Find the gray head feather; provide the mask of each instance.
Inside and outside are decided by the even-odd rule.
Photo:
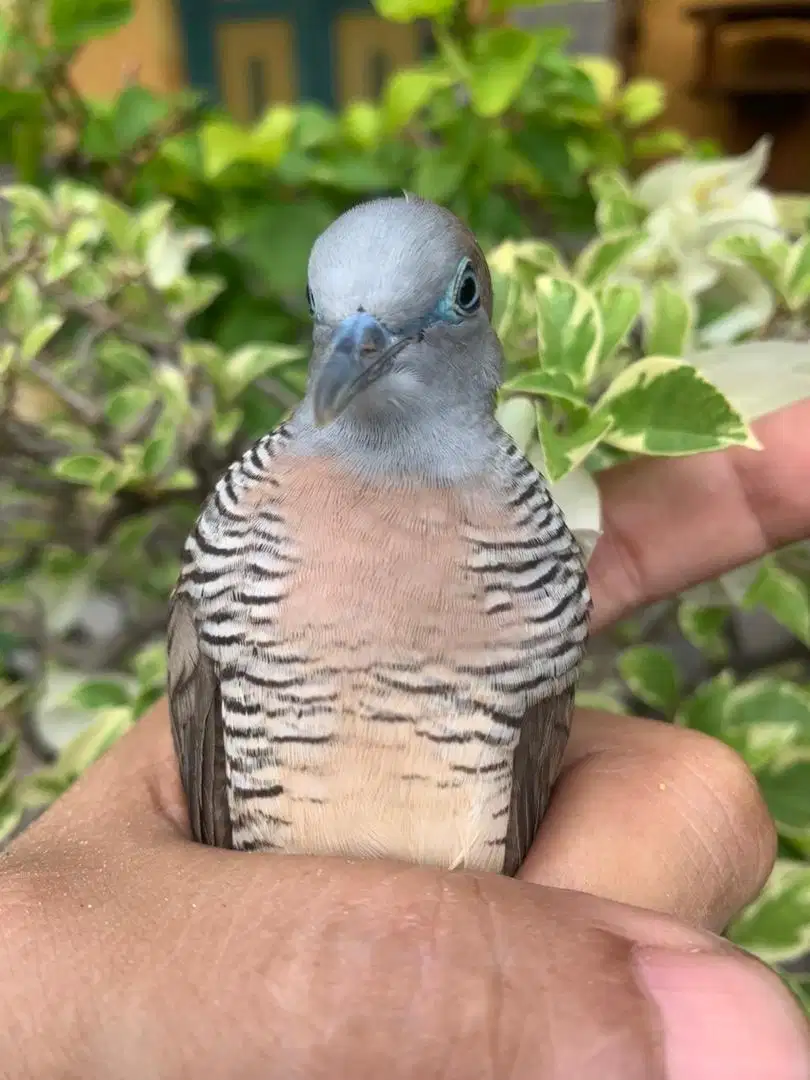
[[[315,242],[309,261],[309,284],[316,306],[316,318],[338,322],[361,307],[389,326],[403,326],[429,312],[447,288],[462,258],[471,258],[478,277],[485,309],[491,314],[491,284],[486,262],[471,232],[448,210],[428,201],[409,195],[400,198],[380,199],[360,204],[337,219]]]
[[[321,451],[360,459],[363,469],[428,472],[438,478],[477,468],[484,431],[493,429],[494,398],[500,377],[502,350],[490,324],[492,289],[487,263],[472,233],[449,211],[423,199],[409,197],[379,199],[359,205],[338,218],[316,241],[309,260],[309,290],[314,322],[309,388],[299,418],[304,441]]]

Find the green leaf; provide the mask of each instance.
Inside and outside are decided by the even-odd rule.
[[[142,464],[145,474],[150,477],[160,475],[171,460],[177,443],[177,432],[173,429],[163,429],[153,434],[145,443]]]
[[[345,133],[348,140],[365,150],[370,150],[380,142],[383,126],[383,112],[381,108],[367,101],[352,101],[345,108],[340,118],[341,128]],[[390,87],[392,79],[388,79],[386,90]]]
[[[254,149],[252,132],[227,121],[210,121],[201,128],[200,135],[204,176],[210,180],[216,179],[235,162],[250,161]]]
[[[536,280],[536,291],[538,314],[538,341],[542,365],[548,369],[564,371],[572,380],[576,388],[587,387],[596,372],[602,344],[602,326],[598,307],[592,294],[577,282],[550,275],[543,275]]]
[[[130,707],[121,706],[100,709],[95,719],[70,742],[61,753],[53,771],[57,777],[69,784],[76,779],[132,727],[132,711]]]
[[[53,206],[44,194],[36,188],[27,185],[17,184],[7,184],[0,187],[0,196],[12,205],[14,209],[21,212],[34,223],[49,231],[54,227],[56,220]]]
[[[748,610],[761,606],[801,641],[806,645],[810,645],[810,591],[805,583],[799,578],[783,569],[772,559],[767,559],[762,562],[757,576],[743,598],[742,606]]]
[[[456,0],[373,0],[373,5],[376,10],[383,18],[396,23],[406,23],[413,22],[419,19],[436,19],[452,11],[455,6]]]
[[[784,292],[790,311],[797,311],[806,305],[810,297],[810,235],[806,235],[794,243],[790,249],[784,267]]]
[[[538,274],[565,270],[560,254],[556,248],[548,242],[531,239],[517,241],[507,240],[488,253],[488,262],[492,270],[509,278],[518,278],[524,284],[533,288],[535,279]]]
[[[198,479],[194,471],[188,468],[179,468],[163,481],[162,488],[167,491],[188,491],[195,490],[198,485]]]
[[[538,409],[537,420],[539,437],[545,464],[545,473],[551,483],[556,483],[584,461],[596,446],[602,441],[610,427],[611,422],[606,416],[593,415],[571,431],[557,431],[542,409]]]
[[[199,367],[207,372],[216,379],[224,368],[226,359],[224,351],[216,344],[206,341],[198,341],[184,341],[181,345],[181,361],[183,368],[189,371]]]
[[[187,415],[190,409],[189,386],[185,374],[170,363],[165,362],[157,365],[153,371],[153,382],[169,409],[175,422]]]
[[[529,373],[519,375],[503,384],[502,391],[503,395],[521,394],[560,399],[577,406],[586,407],[586,402],[583,396],[576,391],[572,377],[567,372],[559,370],[536,370]]]
[[[674,719],[677,724],[726,741],[725,736],[725,711],[728,697],[735,687],[734,677],[730,672],[725,671],[700,685],[690,697],[681,702]]]
[[[682,681],[680,673],[670,654],[664,649],[647,645],[639,645],[626,650],[618,657],[617,666],[620,675],[632,693],[646,705],[668,717],[673,716],[681,697]]]
[[[98,214],[113,244],[122,252],[128,254],[134,251],[137,232],[137,223],[120,203],[115,202],[111,199],[105,198],[99,201]]]
[[[789,838],[806,839],[810,838],[810,760],[800,759],[780,765],[775,765],[758,771],[757,777],[763,795],[780,834]]]
[[[0,379],[9,371],[17,356],[17,347],[12,343],[0,344]],[[0,402],[2,402],[2,386],[0,383]]]
[[[779,859],[764,889],[753,903],[749,905],[730,927],[728,935],[733,942],[770,964],[783,963],[797,959],[810,950],[810,866],[801,865],[791,860]]]
[[[252,158],[259,164],[269,167],[276,165],[288,150],[300,116],[300,111],[285,103],[277,103],[270,106],[252,132]]]
[[[119,150],[126,151],[150,134],[160,122],[167,118],[171,110],[169,102],[141,85],[133,85],[124,89],[115,101],[111,116],[111,122]]]
[[[30,360],[38,356],[41,351],[64,324],[65,317],[57,314],[49,314],[42,319],[25,334],[21,343],[21,354],[24,360]]]
[[[0,800],[8,794],[14,779],[17,762],[19,741],[16,734],[12,733],[0,738]]]
[[[683,133],[675,129],[662,129],[650,134],[636,136],[632,142],[632,153],[634,157],[667,157],[682,154],[688,149],[688,139]]]
[[[111,538],[111,544],[124,556],[128,558],[136,558],[142,551],[144,545],[155,529],[156,525],[153,515],[147,515],[131,518],[117,526]]]
[[[449,72],[426,70],[416,68],[396,71],[387,82],[383,95],[382,112],[387,130],[396,131],[408,124],[414,116],[432,100],[439,91],[451,84],[451,76]]]
[[[784,982],[796,998],[800,1006],[810,1020],[810,973],[791,973],[779,972]]]
[[[745,737],[744,752],[749,765],[755,772],[784,758],[785,751],[792,749],[804,751],[810,749],[810,691],[786,679],[774,675],[748,679],[733,689],[725,700],[725,728],[730,731],[735,729]],[[755,734],[759,730],[765,732],[762,736]]]
[[[626,713],[626,706],[619,700],[608,692],[577,687],[575,695],[575,704],[577,709],[597,710],[601,712],[607,712],[623,717]]]
[[[619,100],[619,111],[628,125],[632,127],[638,127],[644,125],[661,114],[666,106],[666,92],[664,87],[658,80],[643,78],[639,78],[631,81],[624,89]]]
[[[119,682],[109,679],[93,679],[80,684],[73,691],[70,696],[71,701],[80,708],[92,711],[113,707],[127,706],[130,701],[130,694],[126,687]]]
[[[169,313],[172,318],[185,320],[209,307],[212,303],[223,291],[225,284],[221,278],[210,276],[199,276],[193,277],[185,276],[175,283],[169,294],[170,303],[169,308]]]
[[[608,277],[641,242],[645,237],[637,230],[623,233],[614,232],[608,236],[597,237],[588,244],[580,254],[575,263],[574,273],[581,282],[591,288],[601,285]]]
[[[42,305],[39,290],[33,278],[27,274],[19,274],[11,281],[10,292],[4,315],[7,328],[17,337],[23,337],[40,318]]]
[[[152,390],[144,386],[126,386],[112,395],[105,405],[105,416],[112,427],[126,429],[142,418],[146,411],[155,400],[155,396]]]
[[[150,356],[143,347],[132,342],[111,336],[106,336],[101,343],[96,354],[98,360],[112,372],[123,376],[130,382],[147,383],[151,382],[153,370],[153,362]]]
[[[729,646],[725,636],[725,632],[729,618],[729,608],[721,606],[710,606],[681,601],[678,607],[677,618],[679,627],[686,640],[713,661],[722,662],[728,658]]]
[[[602,345],[599,358],[600,366],[610,360],[616,352],[623,344],[640,315],[642,303],[642,293],[640,285],[629,285],[609,283],[597,291],[596,297],[601,316],[603,330]]]
[[[512,27],[499,27],[489,30],[480,30],[473,37],[469,88],[472,108],[479,115],[488,118],[498,116],[510,106],[531,74],[539,54],[540,40],[535,34]]]
[[[669,357],[647,357],[630,365],[619,374],[597,404],[597,410],[606,412],[614,422],[606,438],[611,445],[633,453],[666,456],[679,456],[736,445],[759,446],[743,420],[722,395],[689,364]]]
[[[324,200],[313,195],[309,197],[303,196],[290,203],[267,201],[260,202],[239,213],[233,220],[234,231],[240,238],[236,247],[268,290],[285,295],[300,297],[304,295],[309,254],[317,237],[333,219],[333,208]]]
[[[117,470],[118,466],[114,460],[105,454],[97,453],[87,453],[62,458],[54,463],[52,470],[55,476],[83,486],[96,487],[113,470]]]
[[[242,425],[244,417],[242,409],[236,408],[218,414],[214,420],[211,435],[213,443],[218,447],[226,447],[232,442]]]
[[[159,644],[146,646],[137,653],[134,663],[134,668],[139,684],[149,687],[161,686],[165,683],[167,674],[167,658],[165,646],[161,643]]]
[[[690,355],[689,361],[721,392],[748,421],[778,410],[787,405],[810,398],[810,352],[805,341],[755,340],[700,350]]]
[[[166,289],[175,284],[186,271],[188,260],[195,251],[208,245],[212,239],[206,229],[190,230],[180,233],[166,226],[149,238],[146,250],[146,263],[147,273],[152,284],[157,289]]]
[[[71,49],[120,27],[129,21],[133,13],[132,0],[49,0],[49,22],[55,43],[59,49]]]
[[[650,356],[659,356],[682,357],[688,352],[696,314],[694,303],[687,295],[665,281],[657,281],[653,289],[651,313],[645,324],[644,343],[645,353]]]
[[[15,796],[12,791],[5,797],[0,800],[0,844],[11,835],[17,827],[22,819],[23,807],[20,802]]]
[[[589,178],[589,187],[597,203],[596,220],[599,231],[606,235],[640,227],[645,217],[644,209],[633,199],[632,191],[624,176],[614,170],[607,169],[598,171]]]
[[[221,378],[221,390],[226,401],[230,402],[234,400],[252,383],[272,370],[302,359],[306,356],[306,351],[297,346],[276,344],[271,345],[251,344],[245,346],[230,355],[224,367]]]
[[[709,246],[709,254],[726,262],[747,267],[775,289],[781,290],[790,249],[788,242],[780,238],[767,243],[760,232],[736,231],[715,241]]]

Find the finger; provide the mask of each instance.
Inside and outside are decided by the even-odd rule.
[[[740,909],[758,894],[772,867],[776,850],[775,830],[752,774],[739,756],[726,745],[703,734],[669,724],[580,710],[575,717],[564,765],[548,811],[520,876],[533,882],[585,891],[599,896],[673,915],[691,924],[720,931]]]
[[[121,837],[119,858],[104,822],[78,816],[72,791],[33,830],[38,837],[24,859],[19,848],[11,860],[26,917],[20,924],[7,904],[9,863],[5,863],[4,978],[0,984],[0,1059],[16,1079],[51,1076],[57,1052],[60,1074],[95,1080],[175,1079],[196,1073],[204,1060],[206,1080],[347,1079],[369,1077],[482,1080],[494,1076],[525,1080],[762,1080],[798,1080],[810,1063],[807,1034],[797,1010],[776,978],[717,939],[659,916],[564,890],[542,889],[490,875],[451,874],[372,861],[354,863],[215,851],[174,838],[150,848]],[[61,844],[78,827],[84,843]],[[104,1017],[98,1011],[98,988],[104,989]],[[28,1022],[35,1000],[38,1022]]]
[[[754,559],[779,546],[810,535],[810,488],[805,481],[810,465],[810,441],[806,438],[810,417],[810,401],[804,401],[763,418],[753,427],[764,448],[762,452],[741,448],[677,459],[658,459],[633,462],[604,471],[598,478],[603,504],[603,532],[588,568],[594,597],[594,629],[598,629],[643,604],[664,598]]]

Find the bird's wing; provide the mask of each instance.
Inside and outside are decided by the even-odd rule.
[[[574,704],[575,689],[572,687],[552,697],[532,705],[527,711],[522,723],[520,737],[514,755],[511,802],[507,828],[503,873],[512,876],[518,871],[535,839],[561,765],[570,727]]]
[[[193,833],[198,842],[231,848],[234,840],[227,781],[225,736],[227,695],[223,701],[222,672],[234,669],[244,648],[245,631],[250,622],[251,604],[243,597],[246,576],[245,553],[255,530],[265,553],[278,546],[266,530],[278,527],[273,510],[275,456],[288,437],[288,428],[283,425],[257,442],[224,473],[204,505],[185,546],[183,568],[171,602],[168,635],[168,689],[172,730]],[[266,620],[266,605],[261,607]]]
[[[232,833],[226,786],[225,757],[219,680],[212,660],[201,652],[191,603],[185,595],[175,594],[171,606],[168,629],[168,683],[171,723],[175,747],[188,806],[192,834],[198,842],[220,847],[230,847]]]

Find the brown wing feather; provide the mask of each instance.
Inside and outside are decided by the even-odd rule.
[[[192,834],[198,842],[220,847],[232,847],[232,832],[228,799],[219,680],[211,660],[201,652],[191,604],[183,595],[176,595],[171,606],[168,630],[168,685],[172,731],[183,784],[188,804]]]
[[[510,813],[507,826],[504,873],[513,876],[518,870],[535,839],[561,765],[572,717],[575,691],[573,687],[559,695],[540,702],[527,711],[522,724],[520,739],[515,750]]]

